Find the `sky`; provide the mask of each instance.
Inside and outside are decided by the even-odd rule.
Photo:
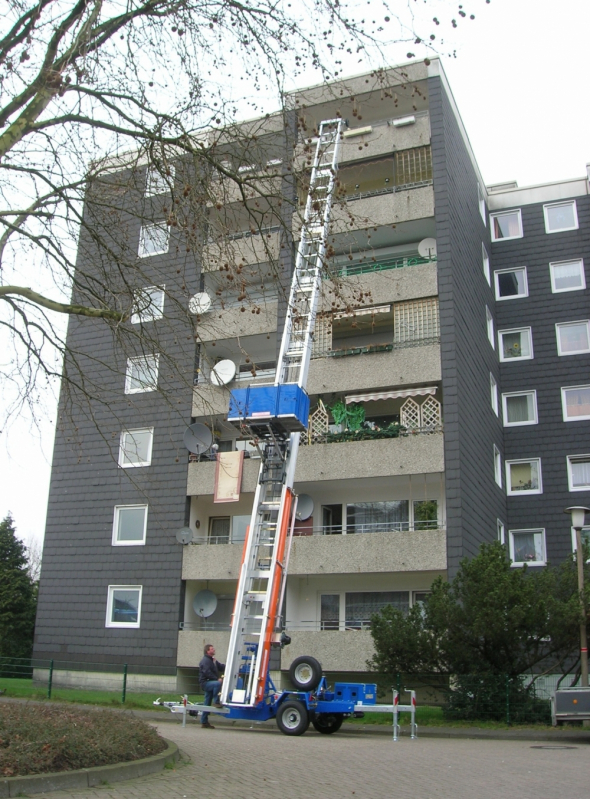
[[[463,20],[444,49],[456,49],[456,58],[443,56],[443,64],[484,180],[488,185],[514,179],[522,186],[582,177],[590,160],[590,104],[586,98],[589,67],[587,36],[590,29],[590,3],[586,0],[562,0],[559,4],[542,0],[470,0],[464,8],[475,13],[475,21]],[[26,541],[43,539],[54,434],[55,404],[49,395],[44,408],[38,410],[41,420],[37,430],[24,415],[0,434],[0,519],[12,511],[19,537]],[[404,63],[408,46],[392,47],[390,64]],[[356,74],[366,68],[356,62],[345,64],[344,74]],[[420,4],[421,13],[428,14],[433,0]]]

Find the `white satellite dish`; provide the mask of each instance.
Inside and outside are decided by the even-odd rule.
[[[425,258],[430,258],[436,257],[437,253],[437,244],[436,239],[432,238],[425,238],[419,243],[418,247],[418,251],[421,256]]]
[[[219,361],[210,371],[210,382],[217,386],[222,386],[227,384],[234,379],[237,369],[236,365],[232,360],[227,359]]]
[[[296,519],[300,521],[304,521],[310,518],[314,509],[314,502],[311,496],[306,494],[300,494],[297,501]]]
[[[188,307],[190,313],[196,315],[205,313],[210,309],[212,302],[210,296],[205,292],[200,292],[191,297]]]
[[[213,435],[209,427],[201,423],[195,423],[187,427],[183,436],[183,443],[188,450],[193,453],[199,455],[209,450],[213,442]]]
[[[184,545],[190,544],[193,538],[193,534],[192,530],[188,527],[183,527],[177,531],[176,536],[176,540],[180,543]]]
[[[193,599],[193,609],[198,616],[205,618],[211,616],[216,610],[218,602],[217,596],[211,591],[207,589],[198,592]]]

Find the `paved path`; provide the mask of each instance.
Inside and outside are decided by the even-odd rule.
[[[162,734],[175,742],[190,759],[189,763],[153,776],[90,790],[57,792],[47,795],[53,799],[203,799],[400,799],[552,799],[556,797],[585,796],[588,788],[590,744],[586,742],[555,744],[544,742],[424,738],[414,741],[405,736],[396,744],[387,736],[341,732],[331,736],[321,735],[312,730],[298,738],[287,737],[272,728],[202,730],[199,725],[193,724],[184,729],[177,724],[162,724],[158,727]]]

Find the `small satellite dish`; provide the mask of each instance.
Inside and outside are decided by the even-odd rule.
[[[419,243],[418,248],[419,255],[425,258],[434,258],[437,254],[437,246],[436,239],[432,238],[425,238]]]
[[[201,423],[194,423],[187,428],[183,436],[183,442],[186,448],[191,452],[199,455],[209,450],[213,442],[213,435],[209,427]]]
[[[211,591],[206,589],[198,592],[193,599],[193,609],[198,616],[205,618],[211,616],[216,610],[218,602],[217,596]]]
[[[205,292],[201,292],[196,294],[190,299],[188,307],[190,313],[196,315],[205,313],[210,309],[212,302],[210,296]]]
[[[296,519],[300,521],[304,521],[310,518],[314,509],[314,502],[311,496],[306,494],[300,494],[297,501]]]
[[[237,368],[235,363],[229,359],[225,359],[218,362],[212,369],[210,375],[210,380],[215,386],[222,386],[228,384],[235,376]]]
[[[178,530],[176,534],[176,540],[180,543],[184,545],[190,544],[193,538],[193,534],[192,530],[188,527],[183,527]]]

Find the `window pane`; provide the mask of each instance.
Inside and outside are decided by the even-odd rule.
[[[533,395],[530,394],[506,397],[507,422],[512,424],[516,423],[520,423],[528,421],[534,421],[534,416]]]
[[[390,605],[406,614],[409,608],[409,592],[355,592],[346,594],[346,627],[358,629],[369,626],[372,616],[386,606]]]
[[[576,227],[576,222],[573,203],[567,203],[554,206],[545,206],[548,230],[554,231]]]
[[[557,328],[559,339],[560,351],[562,354],[572,352],[586,351],[590,348],[590,344],[588,334],[588,326],[587,322],[581,322],[572,324],[560,325]]]
[[[530,357],[530,342],[529,331],[517,331],[502,334],[502,346],[504,359],[508,359],[522,357]]]
[[[540,532],[513,533],[514,558],[514,562],[540,562],[544,561],[543,544],[543,534]]]
[[[141,463],[148,463],[150,456],[150,451],[152,436],[152,431],[148,430],[127,431],[123,436],[121,465],[125,465]]]
[[[532,460],[531,462],[515,463],[510,464],[510,491],[530,491],[539,489],[539,477],[538,462]]]
[[[338,629],[340,618],[340,594],[336,594],[332,595],[321,595],[321,616],[320,618],[322,630]]]
[[[214,517],[210,519],[209,537],[210,543],[229,543],[230,527],[230,516],[227,517]]]
[[[572,460],[570,462],[572,485],[572,487],[590,487],[590,460],[582,460],[578,461]]]
[[[157,389],[158,359],[153,356],[147,356],[138,358],[130,359],[128,363],[126,393],[132,393]]]
[[[162,314],[164,299],[164,290],[153,287],[149,287],[135,292],[134,295],[134,312],[131,318],[131,323],[136,324],[140,322],[152,321],[161,318]]]
[[[407,529],[409,520],[409,504],[407,500],[367,503],[357,503],[353,505],[347,505],[347,533],[390,532],[388,531]]]
[[[581,261],[574,261],[570,262],[557,264],[550,264],[553,277],[554,289],[557,291],[562,291],[570,289],[577,289],[584,288],[583,265]]]
[[[575,388],[565,390],[566,410],[567,418],[585,417],[590,415],[590,386],[585,387]]]
[[[146,507],[138,507],[134,508],[118,508],[118,518],[117,541],[143,541],[144,535]]]
[[[158,224],[145,226],[141,228],[140,235],[139,249],[138,253],[140,257],[146,257],[151,255],[164,253],[168,251],[169,230],[165,222]]]
[[[244,541],[246,536],[246,531],[251,519],[250,515],[237,515],[232,517],[231,539],[232,543],[239,543]]]
[[[498,289],[498,293],[500,297],[505,297],[523,295],[526,293],[525,282],[525,275],[524,270],[520,269],[508,272],[497,273]]]
[[[139,600],[140,592],[135,589],[113,589],[111,620],[112,622],[136,624],[138,620]]]
[[[519,216],[517,212],[498,215],[493,217],[493,227],[494,239],[499,239],[517,237],[521,235],[520,231]]]
[[[174,181],[175,169],[173,165],[163,169],[164,175],[155,167],[148,168],[146,176],[146,196],[152,196],[168,192]]]
[[[438,513],[437,500],[427,500],[423,501],[413,501],[414,525],[414,530],[436,529],[438,526]]]

